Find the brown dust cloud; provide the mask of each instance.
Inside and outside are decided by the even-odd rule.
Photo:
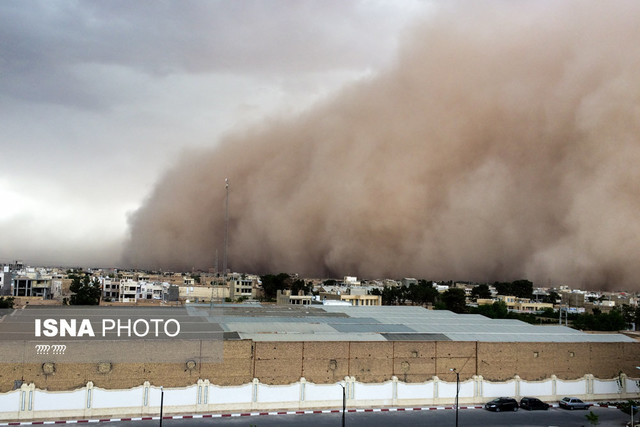
[[[350,85],[302,113],[270,119],[227,136],[213,148],[188,152],[159,181],[140,209],[133,213],[123,259],[131,267],[155,269],[206,269],[222,263],[225,227],[225,178],[230,179],[228,266],[234,271],[261,273],[295,272],[308,277],[414,277],[437,280],[505,281],[526,278],[540,285],[565,284],[584,288],[637,289],[640,282],[640,1],[447,2],[414,26],[404,39],[392,66]]]

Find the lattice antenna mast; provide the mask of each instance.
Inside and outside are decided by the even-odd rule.
[[[229,181],[227,177],[225,180],[226,199],[225,200],[225,232],[224,243],[223,266],[223,271],[224,283],[226,286],[227,280],[227,272],[228,250],[228,220],[229,198]]]

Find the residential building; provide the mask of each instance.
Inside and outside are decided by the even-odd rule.
[[[12,274],[10,266],[6,265],[2,266],[2,270],[0,272],[0,296],[7,296],[11,295],[11,284]]]
[[[499,295],[494,299],[477,299],[477,305],[490,305],[497,301],[501,301],[505,303],[509,311],[524,313],[538,313],[548,309],[553,309],[554,305],[550,303],[544,303],[532,301],[530,299],[522,298],[518,298],[514,296],[509,296]]]
[[[303,295],[305,294],[291,295],[291,290],[277,290],[277,305],[310,305],[313,299],[313,295]]]

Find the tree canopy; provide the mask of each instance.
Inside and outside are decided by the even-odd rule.
[[[101,289],[98,279],[94,278],[87,274],[75,275],[69,276],[72,278],[72,282],[70,286],[70,291],[73,293],[70,298],[69,303],[72,305],[98,305],[100,301]]]
[[[409,301],[413,305],[424,305],[430,303],[434,305],[438,297],[438,292],[432,285],[430,281],[423,280],[419,280],[417,284],[413,283],[408,286],[404,285],[397,287],[393,287],[385,286],[382,290],[374,289],[370,292],[373,295],[378,295],[382,296],[382,305],[402,305]]]
[[[626,323],[622,313],[616,309],[611,310],[609,313],[603,313],[598,309],[594,309],[593,314],[581,314],[576,316],[573,320],[573,326],[575,329],[601,331],[609,331],[622,330],[626,328]]]
[[[471,290],[471,296],[474,301],[478,299],[478,298],[483,299],[488,299],[492,297],[492,295],[488,285],[486,284],[480,284],[476,286]]]
[[[13,308],[14,306],[14,298],[12,297],[0,297],[0,308]]]
[[[275,300],[277,293],[278,290],[290,289],[290,284],[291,278],[288,274],[284,273],[280,273],[276,275],[269,274],[261,276],[262,288],[263,288],[264,296],[266,300]]]
[[[514,296],[520,298],[524,298],[531,299],[533,296],[533,283],[527,280],[517,280],[513,282],[495,282],[494,285],[498,294],[508,296]]]
[[[465,290],[458,288],[448,288],[442,295],[442,301],[446,307],[446,309],[452,311],[456,313],[466,313],[466,299]]]

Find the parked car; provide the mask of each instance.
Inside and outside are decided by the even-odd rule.
[[[565,397],[558,403],[561,408],[573,410],[574,409],[587,409],[592,405],[586,403],[579,399],[574,397]]]
[[[537,398],[531,397],[523,397],[520,402],[520,408],[530,410],[547,410],[550,406],[549,404],[544,402]]]
[[[519,406],[516,400],[512,398],[504,397],[500,397],[486,403],[484,406],[485,409],[498,412],[508,410],[517,411]]]

